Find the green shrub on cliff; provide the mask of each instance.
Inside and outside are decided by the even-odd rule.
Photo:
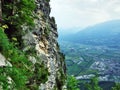
[[[24,24],[29,26],[29,27],[34,24],[33,20],[34,21],[33,17],[34,19],[34,15],[33,11],[35,10],[35,1],[33,0],[4,0],[2,3],[2,7],[3,11],[2,14],[4,15],[2,15],[4,22],[10,25],[16,25],[15,27],[21,28],[20,27],[21,25],[25,25]]]
[[[78,81],[74,78],[76,77],[70,76],[68,76],[67,79],[67,89],[70,90],[80,90],[78,87]]]
[[[18,40],[18,44],[19,48],[22,48],[22,35],[24,35],[27,30],[33,28],[34,26],[34,21],[35,15],[34,13],[36,5],[35,4],[35,0],[2,0],[2,16],[3,22],[2,20],[2,25],[6,25],[9,27],[5,29],[5,32],[10,40],[13,41],[12,38],[16,38]]]
[[[87,84],[86,85],[87,90],[103,90],[98,84],[98,78],[96,77],[92,77],[94,78],[91,78],[90,82]]]
[[[118,83],[111,89],[114,90],[120,90],[120,83]]]
[[[10,85],[8,78],[9,76],[13,81],[13,83],[10,83],[14,85],[12,86],[10,86],[19,90],[22,89],[20,90],[26,89],[26,83],[30,77],[32,73],[31,73],[29,69],[30,69],[31,64],[28,60],[26,56],[25,56],[23,52],[20,51],[16,48],[15,48],[13,44],[9,42],[9,40],[4,32],[4,31],[1,27],[0,30],[0,52],[8,59],[9,59],[8,63],[9,62],[13,65],[11,66],[4,66],[4,69],[2,66],[0,69],[0,85],[2,85],[4,90],[8,89],[8,88]]]

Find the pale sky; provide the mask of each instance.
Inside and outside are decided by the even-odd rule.
[[[60,28],[64,29],[77,27],[84,28],[90,25],[94,25],[94,24],[110,20],[119,19],[120,19],[120,0],[51,0],[50,5],[51,3],[51,16],[54,16],[56,20],[56,22],[58,26],[58,28]]]

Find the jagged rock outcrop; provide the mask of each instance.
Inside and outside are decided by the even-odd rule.
[[[30,79],[27,83],[28,86],[30,90],[34,90],[32,87],[32,86],[37,85],[39,86],[39,90],[66,90],[65,82],[66,74],[65,69],[66,69],[64,60],[64,56],[60,51],[60,49],[57,40],[58,35],[57,30],[57,25],[56,25],[54,17],[50,17],[50,13],[51,9],[50,10],[49,0],[36,0],[36,4],[37,6],[35,11],[36,19],[34,20],[35,24],[35,28],[29,29],[25,26],[23,26],[23,30],[26,32],[22,37],[22,50],[26,53],[27,53],[29,61],[32,62],[33,66],[33,71],[35,75],[31,78]],[[0,53],[1,61],[1,65],[5,64],[5,57],[1,54]],[[39,75],[40,74],[42,75]]]
[[[57,26],[56,26],[54,18],[49,16],[50,12],[50,7],[48,2],[46,1],[48,0],[36,0],[37,8],[35,12],[38,18],[35,21],[35,28],[32,32],[28,32],[28,34],[25,34],[27,35],[23,37],[26,45],[26,47],[33,47],[33,45],[34,45],[37,55],[37,57],[38,55],[43,63],[44,63],[45,67],[47,67],[49,74],[47,82],[46,81],[43,85],[41,82],[40,89],[41,90],[54,90],[52,89],[58,90],[62,90],[62,89],[64,85],[65,79],[65,69],[64,56],[60,53],[59,46],[57,40],[58,35],[57,30]],[[63,77],[63,81],[62,79]]]

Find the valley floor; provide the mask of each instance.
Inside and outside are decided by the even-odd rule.
[[[66,56],[67,72],[69,75],[73,75],[76,76],[77,79],[89,79],[94,76],[97,75],[99,76],[99,80],[102,81],[109,81],[120,82],[120,51],[118,46],[118,48],[116,47],[103,46],[99,46],[87,45],[77,43],[73,43],[65,41],[60,41],[60,44],[62,51]]]

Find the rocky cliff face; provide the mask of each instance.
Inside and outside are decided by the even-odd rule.
[[[32,62],[33,69],[32,71],[34,74],[32,78],[31,77],[27,83],[29,89],[33,90],[35,90],[31,87],[35,85],[39,86],[39,90],[65,90],[65,80],[66,76],[65,67],[64,56],[60,51],[60,49],[57,40],[58,35],[57,30],[57,25],[56,25],[54,17],[50,17],[50,13],[51,9],[50,10],[49,0],[36,0],[36,4],[37,6],[35,12],[36,17],[34,21],[35,23],[35,28],[31,29],[29,29],[25,26],[23,26],[23,31],[27,32],[22,36],[22,49],[28,56],[30,62]],[[1,65],[5,66],[5,58],[1,53],[0,55],[1,59],[0,64]]]
[[[35,27],[36,27],[32,32],[28,33],[24,38],[26,37],[25,42],[26,43],[28,44],[27,47],[30,45],[35,45],[35,49],[37,54],[37,56],[39,56],[41,60],[47,68],[49,73],[47,83],[46,81],[43,85],[41,82],[40,89],[41,90],[53,90],[53,89],[57,90],[62,90],[64,83],[64,79],[61,78],[65,78],[65,67],[64,58],[62,54],[60,52],[57,40],[58,35],[57,30],[57,26],[56,26],[54,18],[49,16],[50,12],[50,8],[49,4],[47,0],[36,0],[37,8],[35,12],[38,17],[35,21],[36,25]],[[29,39],[29,37],[30,33],[31,33],[31,35]],[[30,38],[33,40],[29,40]]]

